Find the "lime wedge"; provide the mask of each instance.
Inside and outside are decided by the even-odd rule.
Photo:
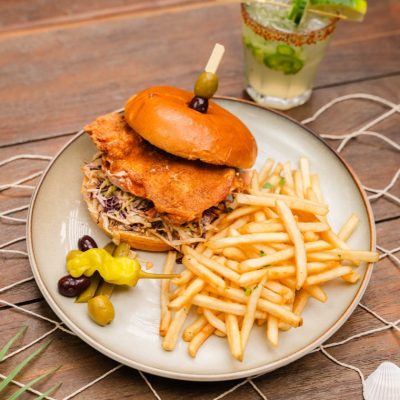
[[[292,2],[292,6],[289,12],[288,18],[293,21],[298,25],[301,23],[306,12],[306,9],[310,0],[293,0]]]
[[[340,17],[351,20],[358,21],[362,21],[367,11],[367,4],[366,0],[310,0],[310,10],[325,12],[338,15]]]

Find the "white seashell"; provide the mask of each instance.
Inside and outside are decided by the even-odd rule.
[[[400,368],[390,362],[384,362],[364,381],[364,400],[400,400]]]

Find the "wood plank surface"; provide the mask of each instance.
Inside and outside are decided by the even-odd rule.
[[[203,68],[213,44],[218,41],[225,44],[227,51],[220,69],[221,85],[219,94],[238,96],[243,96],[242,65],[242,51],[240,41],[240,20],[238,5],[222,5],[206,3],[203,7],[163,14],[159,13],[141,18],[127,15],[116,18],[55,29],[42,30],[10,35],[0,35],[0,44],[3,56],[0,60],[0,98],[7,98],[7,102],[0,108],[0,145],[12,143],[21,137],[30,138],[77,130],[87,121],[102,113],[121,107],[130,95],[150,85],[167,84],[190,89],[197,74]],[[400,59],[399,33],[393,33],[392,26],[399,23],[399,15],[389,18],[390,31],[383,34],[379,25],[343,23],[320,69],[316,83],[317,87],[336,84],[399,72],[396,60]],[[384,11],[389,12],[390,0],[380,3]],[[371,39],[365,42],[371,28]],[[150,25],[153,33],[148,35]],[[377,29],[380,36],[372,29]]]
[[[0,5],[0,161],[13,156],[30,153],[54,156],[74,132],[98,115],[120,107],[131,94],[150,85],[168,84],[190,89],[197,74],[202,69],[214,42],[223,42],[228,50],[219,71],[221,84],[219,94],[246,98],[243,89],[243,63],[240,39],[240,17],[237,4],[220,5],[210,0],[90,0],[86,1],[68,0],[3,0]],[[323,105],[339,96],[354,93],[369,93],[400,104],[400,3],[396,0],[370,1],[368,15],[364,23],[340,23],[318,75],[314,94],[308,104],[285,113],[298,121],[310,116]],[[278,370],[258,378],[253,381],[269,400],[363,399],[358,373],[335,364],[319,351]],[[31,366],[18,376],[23,383],[60,364],[60,370],[36,388],[43,390],[60,381],[64,384],[53,397],[61,399],[116,366],[115,362],[95,351],[78,338],[61,331],[51,333],[52,344]],[[399,153],[379,138],[361,137],[349,141],[342,154],[365,185],[381,189],[388,184],[400,165]],[[385,359],[400,364],[400,336],[393,330],[385,330],[326,350],[339,360],[356,366],[367,376]],[[241,381],[203,383],[183,382],[147,375],[148,380],[162,400],[191,398],[205,400],[215,398],[242,382],[241,386],[222,398],[229,400],[259,399],[260,395],[249,382]],[[387,257],[377,263],[362,303],[389,321],[400,319],[399,268]],[[352,100],[334,107],[308,126],[321,134],[340,135],[359,129],[365,123],[387,111],[387,107],[364,100]],[[137,371],[124,366],[88,389],[74,396],[73,400],[154,399],[154,394]],[[0,304],[0,348],[23,324],[30,328],[11,350],[15,350],[55,327],[50,323]],[[400,206],[383,197],[372,202],[376,223],[378,245],[390,250],[398,246]],[[53,319],[58,320],[43,299],[34,281],[30,281],[0,293],[0,298]],[[358,306],[347,323],[326,343],[331,344],[384,325],[379,320]],[[27,258],[0,254],[0,288],[32,275]],[[0,186],[43,169],[48,162],[21,160],[0,169]],[[0,193],[0,212],[9,208],[28,204],[31,190],[12,189]],[[16,237],[25,236],[25,224],[0,220],[0,244]],[[399,113],[371,128],[399,143]],[[25,351],[0,364],[0,373],[7,374],[30,351]],[[23,241],[9,248],[25,251],[26,247]],[[400,181],[390,191],[395,195],[400,196]],[[340,141],[327,140],[336,149]],[[27,213],[23,211],[15,215],[24,219]],[[26,394],[22,399],[34,399],[34,395]],[[37,178],[28,183],[35,185]]]

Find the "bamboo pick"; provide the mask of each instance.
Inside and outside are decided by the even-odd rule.
[[[225,47],[222,45],[218,43],[216,43],[205,68],[205,71],[211,73],[216,74],[217,70],[222,59],[223,55],[225,51]]]
[[[290,4],[284,3],[278,1],[272,0],[245,0],[247,1],[239,0],[214,0],[218,3],[258,3],[274,5],[279,7],[286,8],[290,8],[291,6]],[[337,14],[318,10],[308,9],[305,11],[307,12],[318,15],[333,18],[341,19],[345,20],[348,19],[345,15]]]

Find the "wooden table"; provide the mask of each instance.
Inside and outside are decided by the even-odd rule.
[[[237,4],[221,5],[210,1],[186,0],[58,0],[3,0],[0,5],[0,160],[20,154],[43,154],[53,156],[70,139],[71,135],[96,116],[123,106],[124,102],[132,93],[154,84],[168,84],[190,89],[215,42],[225,43],[227,52],[220,70],[220,94],[243,97],[242,57],[239,8]],[[395,103],[400,104],[400,3],[395,0],[371,0],[369,13],[364,23],[340,23],[327,55],[321,66],[310,103],[286,113],[298,120],[311,116],[319,107],[338,96],[353,93],[367,93],[383,97]],[[309,355],[288,366],[254,380],[258,388],[270,399],[362,399],[361,386],[357,373],[331,362],[320,351]],[[17,378],[23,383],[52,367],[61,365],[61,369],[38,389],[48,387],[55,382],[64,382],[54,397],[60,400],[115,366],[115,362],[98,353],[76,337],[58,331],[53,334],[53,343],[40,358]],[[387,143],[374,137],[360,137],[351,141],[342,152],[366,186],[383,189],[390,181],[400,166],[399,154]],[[330,349],[330,353],[340,361],[357,366],[367,377],[384,359],[400,364],[399,336],[394,329],[387,329]],[[372,279],[362,302],[388,321],[396,321],[400,316],[399,270],[390,258],[385,257],[376,266]],[[355,100],[339,104],[310,126],[320,133],[340,134],[352,131],[385,111],[385,107],[372,102]],[[123,367],[74,398],[79,399],[153,399],[154,395],[137,371]],[[213,399],[240,382],[191,383],[175,381],[146,375],[161,399],[195,398]],[[400,206],[382,195],[372,203],[376,221],[378,244],[387,249],[398,247]],[[0,344],[5,342],[23,325],[30,326],[19,346],[33,340],[51,328],[49,324],[3,305],[0,311]],[[0,293],[0,298],[36,312],[55,318],[32,280]],[[27,258],[4,255],[0,258],[0,288],[32,275]],[[358,307],[351,318],[330,340],[336,342],[372,328],[384,326],[380,320]],[[44,162],[21,160],[1,168],[0,184],[5,184],[43,169]],[[30,190],[13,189],[0,193],[0,211],[28,204]],[[398,143],[400,117],[398,113],[372,128]],[[24,225],[2,220],[0,231],[0,244],[24,234]],[[229,399],[258,399],[260,395],[248,381],[223,398]],[[28,352],[24,352],[0,364],[0,372],[6,374]],[[400,185],[398,179],[391,190],[392,195],[400,196]],[[26,245],[22,241],[11,248],[24,250]],[[338,141],[328,141],[334,148]]]

